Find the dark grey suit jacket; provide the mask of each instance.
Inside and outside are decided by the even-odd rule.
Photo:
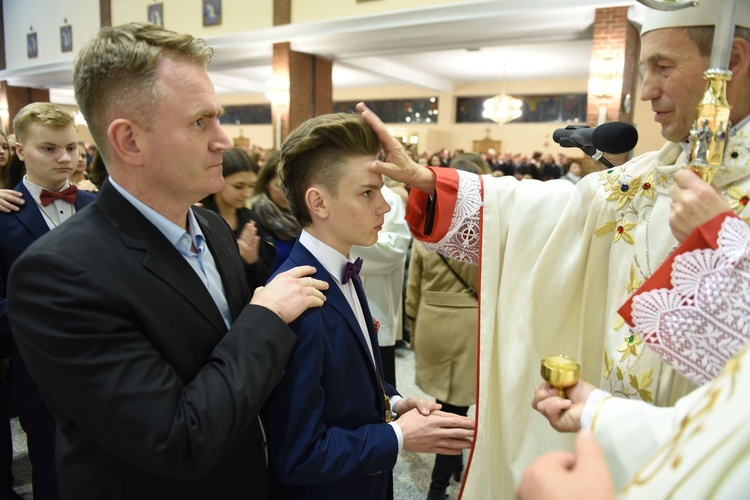
[[[234,323],[228,332],[216,305],[199,278],[171,243],[107,182],[94,203],[59,228],[35,242],[16,263],[10,275],[10,316],[19,349],[58,423],[57,459],[61,498],[144,499],[268,498],[269,494],[264,443],[257,413],[280,377],[297,338],[274,312],[259,306],[248,305],[249,295],[234,235],[219,215],[200,209],[194,210],[220,272]]]

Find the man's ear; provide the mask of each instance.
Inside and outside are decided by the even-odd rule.
[[[139,126],[130,120],[122,118],[113,121],[109,126],[107,132],[112,156],[118,157],[125,163],[134,166],[141,166],[144,164],[142,156],[142,151],[138,141],[143,137]]]
[[[305,203],[310,214],[313,219],[327,219],[329,215],[326,196],[326,193],[317,187],[310,187],[305,194]]]

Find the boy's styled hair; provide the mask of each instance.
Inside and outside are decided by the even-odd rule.
[[[310,119],[294,130],[282,144],[279,168],[280,183],[289,205],[290,210],[302,227],[311,225],[312,220],[305,202],[305,194],[310,187],[317,184],[323,187],[335,195],[341,177],[344,172],[343,163],[349,158],[359,156],[375,156],[380,152],[381,144],[377,136],[358,114],[339,113],[325,115]]]
[[[18,141],[23,144],[31,124],[38,123],[53,128],[62,128],[70,126],[75,127],[75,123],[74,116],[63,108],[56,104],[45,102],[37,102],[26,105],[22,108],[15,117],[13,121],[14,132]]]
[[[180,34],[149,23],[131,23],[101,29],[95,37],[82,48],[75,61],[74,74],[75,97],[88,124],[91,133],[104,158],[108,160],[106,134],[109,123],[115,118],[124,117],[148,124],[148,117],[161,97],[161,92],[156,83],[157,64],[162,57],[187,60],[207,68],[214,50],[207,46],[204,40],[187,34]]]

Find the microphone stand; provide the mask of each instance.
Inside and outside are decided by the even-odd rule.
[[[606,167],[611,169],[616,167],[608,159],[604,157],[602,152],[592,146],[578,146],[583,152],[595,160],[599,161],[601,163]]]

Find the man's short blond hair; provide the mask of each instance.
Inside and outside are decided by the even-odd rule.
[[[14,133],[19,143],[24,143],[30,126],[34,123],[39,123],[46,126],[54,128],[62,128],[71,126],[75,128],[75,120],[72,114],[56,104],[45,102],[37,102],[29,104],[22,108],[14,118],[13,123]]]
[[[122,25],[102,28],[95,37],[83,47],[76,58],[74,72],[74,83],[76,100],[98,147],[105,159],[109,160],[106,134],[109,124],[117,118],[125,118],[141,122],[145,126],[148,122],[148,117],[162,96],[156,80],[156,68],[160,59],[166,57],[191,61],[206,68],[214,52],[203,40],[188,34],[180,34],[149,23],[130,23]]]

